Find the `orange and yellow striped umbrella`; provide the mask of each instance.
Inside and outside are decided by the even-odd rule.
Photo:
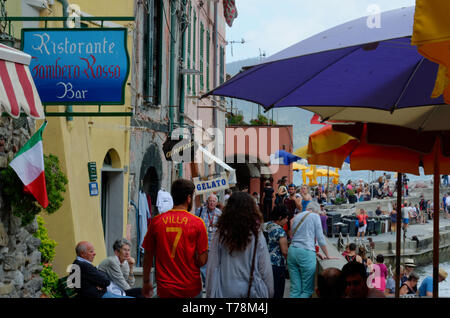
[[[359,139],[343,132],[335,131],[331,125],[323,128],[313,134],[309,138],[308,145],[306,151],[307,155],[306,158],[310,164],[325,165],[335,167],[341,167],[347,157],[350,156],[350,166],[352,170],[376,170],[395,171],[419,175],[419,165],[423,155],[419,152],[402,147],[370,144],[366,141],[367,127],[365,124]],[[318,151],[323,151],[327,150],[326,152],[320,153]],[[335,145],[333,150],[333,144]]]
[[[449,18],[450,8],[450,1],[442,0],[416,0],[415,14],[414,19],[413,33],[411,43],[418,46],[419,53],[428,59],[436,63],[440,64],[432,97],[435,98],[443,95],[446,103],[450,105],[450,22]]]

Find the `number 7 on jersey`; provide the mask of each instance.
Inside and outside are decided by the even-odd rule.
[[[177,233],[173,244],[171,254],[171,258],[174,258],[176,253],[176,249],[182,234],[182,228],[180,227],[166,227],[166,232],[175,232]]]

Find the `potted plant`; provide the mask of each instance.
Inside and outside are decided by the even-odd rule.
[[[347,190],[348,197],[349,203],[351,203],[352,204],[357,202],[357,196],[355,194],[354,190]]]

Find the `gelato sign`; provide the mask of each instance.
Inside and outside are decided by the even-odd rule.
[[[222,172],[219,177],[211,179],[205,180],[201,180],[198,178],[193,178],[193,180],[195,187],[196,191],[194,192],[197,194],[201,194],[205,193],[218,191],[227,189],[229,188],[228,177],[226,172]]]
[[[33,57],[29,67],[30,71],[43,104],[67,105],[100,104],[111,104],[124,105],[125,86],[129,71],[129,58],[126,44],[127,34],[125,28],[90,29],[22,29],[23,50]]]

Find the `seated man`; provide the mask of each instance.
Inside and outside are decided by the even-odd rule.
[[[93,245],[88,242],[84,241],[78,243],[75,249],[77,257],[73,264],[78,266],[80,275],[80,288],[76,288],[77,294],[83,298],[122,298],[107,291],[110,281],[105,273],[97,269],[92,263],[96,254]]]
[[[117,239],[113,245],[115,256],[108,257],[102,261],[98,267],[99,270],[106,273],[111,282],[110,286],[108,286],[107,290],[116,295],[144,298],[141,292],[141,288],[130,288],[134,285],[135,281],[133,272],[134,260],[130,255],[131,243],[125,239]]]

